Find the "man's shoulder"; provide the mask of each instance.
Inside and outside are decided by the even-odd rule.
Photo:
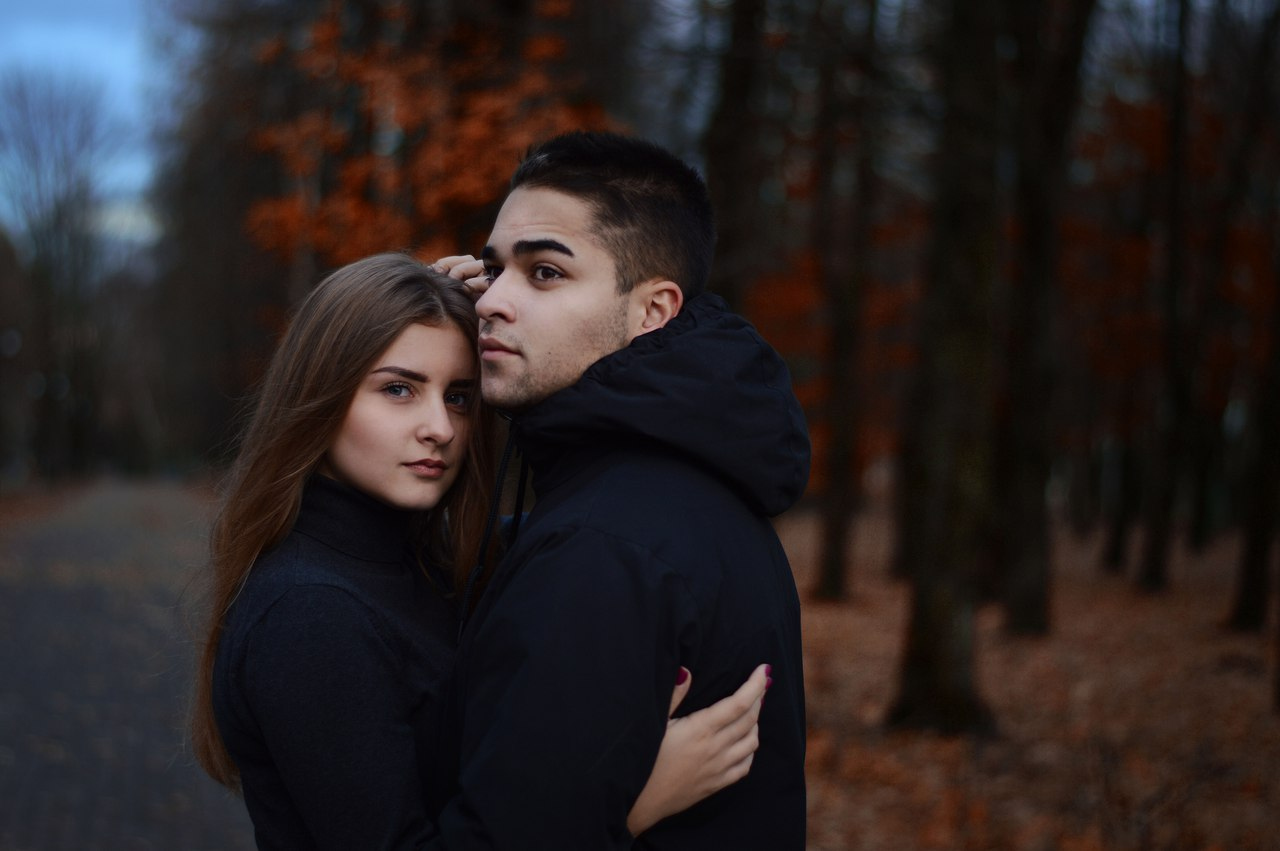
[[[543,501],[520,528],[513,551],[533,555],[566,550],[621,554],[634,550],[643,553],[654,568],[664,564],[677,571],[688,562],[705,561],[705,552],[714,550],[723,538],[746,535],[757,520],[724,486],[701,474],[661,469],[662,462],[642,463],[633,458],[612,467],[558,499]]]
[[[541,500],[521,526],[508,556],[509,566],[517,573],[536,561],[540,582],[605,583],[636,580],[651,584],[662,575],[678,575],[698,586],[718,583],[719,576],[731,567],[745,576],[753,572],[753,567],[742,562],[772,562],[775,536],[769,520],[754,514],[727,485],[675,453],[647,452],[618,452],[570,487]],[[583,576],[582,565],[591,564],[590,576]]]
[[[644,511],[647,516],[670,515],[672,520],[690,516],[689,507],[712,505],[720,512],[736,509],[749,514],[749,509],[727,483],[692,456],[661,446],[639,446],[619,449],[606,454],[583,471],[570,493],[570,506],[580,508],[585,504],[599,510],[614,509],[627,512]],[[631,523],[642,522],[632,516]]]

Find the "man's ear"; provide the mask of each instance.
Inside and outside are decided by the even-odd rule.
[[[669,280],[655,280],[637,284],[632,293],[632,325],[633,337],[661,328],[679,313],[683,305],[683,292],[677,284]]]

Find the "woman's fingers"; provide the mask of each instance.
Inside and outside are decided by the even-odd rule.
[[[438,259],[431,265],[443,273],[457,279],[462,280],[478,275],[483,271],[483,263],[471,255],[454,255]]]
[[[758,717],[764,696],[770,682],[771,666],[762,664],[755,669],[750,676],[737,691],[698,713],[704,715],[703,719],[712,731],[718,731],[728,727],[738,735],[755,723]]]
[[[473,300],[478,299],[489,287],[492,282],[486,275],[482,274],[477,276],[465,279],[464,282],[469,294]]]
[[[439,271],[464,283],[468,295],[474,300],[479,298],[488,288],[491,282],[485,273],[483,261],[477,259],[471,255],[454,255],[440,258],[431,265]]]
[[[688,669],[681,666],[678,671],[675,687],[673,691],[669,709],[668,717],[671,718],[691,687],[691,675]]]
[[[764,695],[762,692],[748,707],[744,712],[726,721],[717,732],[716,735],[724,739],[731,740],[740,738],[748,734],[751,729],[756,726],[763,704]]]
[[[729,745],[725,748],[724,753],[725,762],[729,765],[734,765],[745,761],[749,762],[758,748],[759,744],[759,737],[758,724],[753,724],[743,735],[738,737]]]

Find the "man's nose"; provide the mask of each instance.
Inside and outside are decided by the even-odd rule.
[[[492,279],[489,286],[476,302],[475,306],[478,317],[485,322],[492,321],[496,316],[508,321],[512,318],[510,302],[508,296],[508,273],[504,271]]]

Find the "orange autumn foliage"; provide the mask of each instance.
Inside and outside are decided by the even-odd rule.
[[[833,335],[849,332],[832,326],[829,308],[829,282],[825,280],[819,260],[810,249],[795,253],[780,271],[761,275],[748,291],[744,309],[763,337],[787,357],[792,372],[793,388],[808,417],[812,454],[809,493],[822,493],[826,483],[825,461],[832,437],[825,406],[833,390],[828,371]],[[858,394],[860,411],[854,453],[855,476],[860,476],[876,459],[890,457],[897,451],[898,425],[896,383],[915,365],[916,349],[905,330],[913,324],[919,298],[919,287],[912,281],[888,281],[871,279],[857,296],[862,304],[860,326],[854,333],[859,341],[857,386],[838,391]],[[913,239],[919,232],[910,227],[886,232]],[[888,242],[880,247],[891,252],[900,246]]]
[[[564,38],[552,35],[530,37],[526,42],[522,51],[523,59],[527,62],[536,63],[562,59],[567,51],[568,45]]]
[[[1128,430],[1149,425],[1151,405],[1133,403],[1159,386],[1169,331],[1162,289],[1166,284],[1169,240],[1178,240],[1183,252],[1181,316],[1195,387],[1195,403],[1216,418],[1238,388],[1240,375],[1256,374],[1268,350],[1267,316],[1275,288],[1273,226],[1248,204],[1226,209],[1232,164],[1223,157],[1241,131],[1240,118],[1228,122],[1209,79],[1191,78],[1184,184],[1189,215],[1177,233],[1169,233],[1165,211],[1170,145],[1169,111],[1157,93],[1141,99],[1108,94],[1080,134],[1075,147],[1076,173],[1059,227],[1060,319],[1072,358],[1086,365],[1094,397],[1102,401],[1103,418]],[[1273,132],[1254,147],[1275,143]],[[1226,244],[1220,243],[1224,223]]]
[[[381,9],[377,22],[385,34],[369,39],[369,22],[362,32],[346,33],[343,3],[334,1],[309,28],[310,42],[291,57],[295,67],[310,82],[309,102],[319,104],[292,119],[260,130],[255,139],[261,148],[275,155],[291,181],[285,195],[260,199],[249,212],[246,229],[259,246],[291,258],[308,252],[324,265],[338,265],[378,251],[405,249],[427,258],[475,250],[484,210],[501,197],[507,178],[526,148],[541,138],[569,129],[611,126],[601,106],[574,98],[572,82],[558,65],[566,53],[566,41],[544,26],[524,40],[520,63],[511,60],[491,32],[483,37],[457,26],[434,33],[430,44],[397,40],[408,12],[393,3]],[[537,11],[549,20],[571,12],[571,3],[541,3]],[[279,48],[274,39],[259,54],[276,59]]]
[[[539,0],[536,4],[536,14],[541,17],[547,19],[561,19],[569,17],[572,13],[573,9],[573,0]]]

